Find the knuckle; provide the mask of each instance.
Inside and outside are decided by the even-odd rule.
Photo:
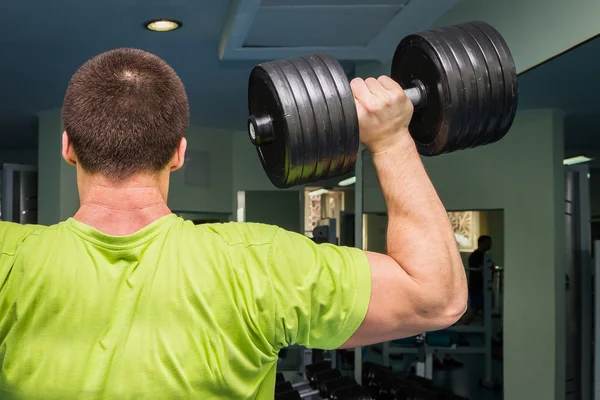
[[[380,107],[377,101],[373,100],[367,101],[364,105],[365,110],[369,113],[375,113]]]

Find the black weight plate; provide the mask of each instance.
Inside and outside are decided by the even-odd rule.
[[[343,169],[346,149],[346,125],[344,119],[344,113],[334,80],[328,67],[318,55],[313,54],[305,58],[308,62],[314,71],[320,84],[326,103],[331,126],[330,139],[331,161],[329,170],[327,177],[338,176]]]
[[[301,176],[294,184],[299,185],[310,182],[315,173],[318,159],[318,146],[317,129],[311,102],[307,89],[299,72],[290,59],[276,61],[275,66],[280,68],[287,81],[293,95],[299,116],[300,126],[297,131],[301,133],[302,140],[301,145],[297,150],[302,151],[303,166]]]
[[[504,137],[510,128],[514,120],[518,105],[518,82],[515,61],[506,42],[502,36],[495,28],[488,24],[483,22],[471,22],[485,33],[492,43],[500,60],[504,76],[505,90],[505,110],[504,117],[500,125],[498,132],[494,141],[498,141]]]
[[[422,37],[417,34],[413,34],[405,37],[398,45],[393,57],[391,69],[391,76],[401,87],[406,88],[412,87],[414,79],[419,79],[426,88],[427,96],[427,104],[422,107],[417,107],[410,122],[409,129],[420,154],[427,156],[442,154],[450,139],[449,128],[456,119],[453,106],[457,101],[457,95],[454,89],[450,87],[446,74],[448,62],[442,59],[431,45]]]
[[[315,130],[317,149],[317,159],[316,168],[314,173],[310,180],[311,182],[315,182],[326,176],[329,172],[331,161],[331,147],[330,143],[331,139],[331,124],[323,91],[315,72],[308,62],[303,58],[296,58],[290,60],[296,68],[301,76],[309,96],[315,122]]]
[[[249,114],[255,116],[267,115],[271,117],[274,134],[274,141],[256,147],[263,168],[272,184],[279,188],[285,188],[293,186],[295,181],[302,175],[302,154],[296,151],[301,145],[299,133],[293,130],[299,128],[299,118],[290,89],[285,79],[281,76],[279,68],[274,68],[272,63],[264,63],[253,68],[249,77],[248,98],[248,104]]]
[[[488,122],[488,126],[486,130],[486,134],[480,138],[486,142],[481,142],[480,145],[486,144],[493,140],[499,128],[504,111],[504,86],[502,69],[494,48],[487,36],[477,28],[469,23],[459,25],[470,34],[478,44],[484,55],[485,62],[489,73],[491,90],[491,102],[486,106],[490,108],[490,117]]]
[[[485,62],[485,58],[481,49],[471,35],[456,25],[450,28],[456,31],[456,35],[461,40],[470,59],[476,76],[478,96],[479,100],[478,105],[478,118],[474,127],[473,134],[471,140],[472,146],[477,146],[481,143],[486,141],[487,130],[490,114],[492,110],[489,106],[491,102],[491,94],[489,73]]]
[[[463,87],[461,75],[457,62],[453,54],[439,32],[431,31],[426,31],[419,33],[426,38],[434,47],[448,62],[450,69],[446,70],[446,74],[449,85],[455,89],[457,94],[457,102],[455,106],[455,115],[459,116],[456,122],[449,126],[450,139],[444,150],[444,154],[458,150],[463,139],[464,134],[463,130],[463,126],[465,122],[466,98]]]
[[[460,62],[459,68],[463,82],[463,86],[467,101],[465,122],[463,125],[463,135],[460,143],[456,146],[456,150],[474,147],[474,143],[478,136],[476,130],[481,117],[482,103],[481,95],[483,91],[478,82],[478,78],[476,68],[462,38],[463,31],[452,26],[439,29],[444,33],[443,39],[450,42],[449,44],[458,62]]]
[[[445,41],[456,62],[461,78],[461,88],[465,99],[463,120],[460,139],[455,145],[454,150],[470,148],[473,142],[474,130],[478,117],[478,105],[479,101],[478,94],[477,82],[473,66],[464,46],[459,37],[461,31],[457,31],[451,28],[443,28],[435,31],[440,32],[439,36],[440,41]]]
[[[360,142],[359,133],[359,125],[355,99],[348,79],[342,67],[336,59],[330,55],[326,54],[318,54],[317,56],[326,64],[336,85],[337,90],[341,103],[344,116],[345,130],[343,131],[345,139],[345,156],[342,170],[339,175],[345,174],[351,171],[357,160]]]
[[[462,124],[464,117],[463,113],[465,101],[464,94],[461,89],[460,75],[458,71],[457,65],[451,53],[443,41],[440,41],[434,33],[429,31],[426,31],[415,34],[422,38],[427,44],[428,49],[432,52],[439,61],[442,69],[437,70],[437,75],[440,79],[430,79],[433,77],[418,70],[413,73],[413,79],[417,79],[424,83],[427,90],[428,104],[423,109],[430,107],[429,100],[430,93],[439,91],[441,87],[447,88],[449,96],[449,101],[441,103],[443,114],[448,113],[450,117],[446,123],[445,142],[439,153],[430,154],[434,155],[451,152],[453,151],[461,135]],[[423,120],[424,125],[433,121]],[[433,134],[437,134],[434,130]]]

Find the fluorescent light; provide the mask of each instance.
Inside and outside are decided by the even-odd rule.
[[[327,189],[321,188],[322,189],[317,189],[309,192],[308,195],[311,196],[316,196],[328,193],[329,192]]]
[[[581,155],[579,156],[571,157],[563,160],[563,164],[566,165],[573,165],[588,162],[594,159]]]
[[[157,20],[153,20],[146,23],[145,25],[147,29],[157,32],[166,32],[175,30],[181,27],[181,23],[177,21],[164,19]]]
[[[348,186],[356,183],[356,176],[353,176],[353,177],[343,180],[338,183],[339,186]]]

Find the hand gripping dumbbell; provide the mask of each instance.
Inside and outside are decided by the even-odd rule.
[[[472,22],[408,35],[399,43],[393,58],[390,76],[402,87],[415,108],[409,129],[420,153],[426,156],[432,156],[496,142],[506,135],[515,117],[518,99],[517,75],[514,61],[504,39],[494,28],[484,22]],[[359,147],[359,127],[355,100],[345,72],[337,60],[328,54],[312,54],[307,56],[269,62],[257,65],[250,74],[248,93],[248,132],[251,141],[255,146],[264,170],[275,187],[285,188],[342,175],[351,171],[357,159]]]

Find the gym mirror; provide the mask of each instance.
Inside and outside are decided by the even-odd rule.
[[[506,138],[519,134],[518,129],[539,130],[533,143],[514,144],[531,147],[531,158],[520,155],[520,169],[511,169],[511,140],[492,145],[485,149],[469,149],[434,160],[424,157],[425,166],[442,200],[448,209],[467,274],[471,278],[469,260],[479,236],[491,236],[493,245],[489,252],[493,268],[483,281],[488,282],[484,298],[484,310],[491,305],[491,335],[484,334],[483,348],[492,349],[482,357],[475,354],[471,330],[486,328],[485,314],[460,327],[454,342],[434,334],[436,345],[456,345],[452,351],[438,351],[437,358],[443,361],[447,354],[464,364],[448,375],[447,370],[433,370],[432,376],[435,382],[463,396],[480,399],[501,399],[504,374],[524,368],[522,352],[528,352],[529,368],[542,367],[530,348],[523,347],[521,339],[504,343],[503,332],[511,332],[505,336],[517,339],[521,335],[528,335],[551,352],[556,346],[555,340],[539,338],[541,322],[557,327],[557,337],[566,337],[566,398],[590,399],[594,380],[600,383],[600,371],[594,378],[593,353],[600,355],[600,347],[595,347],[592,328],[600,319],[600,312],[594,310],[591,282],[599,275],[593,275],[592,245],[600,238],[600,136],[596,134],[600,126],[600,98],[597,94],[600,78],[596,71],[600,52],[600,38],[596,37],[519,75],[519,105],[516,132],[509,132]],[[362,236],[364,248],[375,251],[385,251],[386,209],[370,155],[363,150],[360,182],[362,189]],[[554,225],[545,220],[533,223],[527,216],[534,208],[553,204],[528,200],[541,187],[562,188],[564,179],[564,216],[557,211]],[[531,251],[538,237],[553,229],[561,228],[564,217],[564,231],[555,236],[565,238],[564,247],[566,258],[563,272],[561,263],[539,265],[539,250]],[[543,293],[550,293],[558,299],[564,299],[565,307],[557,306],[546,316],[532,311],[531,318],[521,318],[518,326],[502,324],[512,311],[518,313],[525,302]],[[554,181],[542,172],[534,154],[547,150],[549,157],[554,157]],[[379,357],[390,357],[392,367],[402,368],[399,360],[392,359],[394,343],[379,346]],[[529,232],[519,241],[505,235],[505,226]],[[518,183],[517,175],[524,173],[533,177],[528,183]],[[558,208],[562,207],[563,195],[551,188],[556,195]],[[533,119],[546,114],[546,128]],[[518,264],[518,268],[505,263],[505,259]],[[551,260],[554,249],[546,248]],[[505,301],[504,293],[510,293],[510,301]],[[407,347],[412,345],[409,340],[400,344]],[[545,145],[543,137],[553,137]],[[561,84],[567,76],[569,85]],[[471,354],[460,354],[461,348]],[[505,281],[504,268],[509,272]],[[559,286],[553,286],[555,276]],[[600,310],[600,302],[594,308]]]

